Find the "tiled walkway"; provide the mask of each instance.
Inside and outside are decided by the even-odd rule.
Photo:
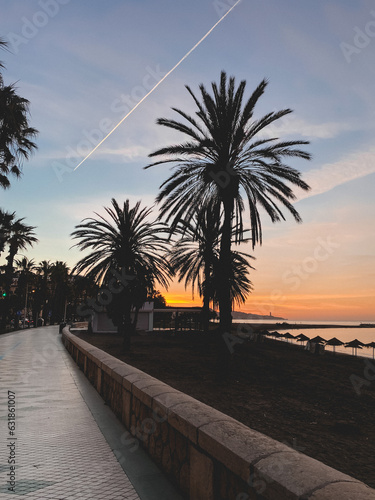
[[[125,499],[132,500],[158,498],[180,498],[167,483],[160,484],[160,473],[154,474],[153,467],[145,456],[129,456],[129,468],[138,484],[142,485],[140,470],[147,469],[149,482],[153,483],[153,495],[139,495],[124,471],[126,464],[121,466],[114,454],[116,438],[112,434],[120,424],[73,363],[61,342],[58,326],[27,330],[0,336],[0,499],[51,500],[95,500],[116,500]],[[8,391],[15,394],[15,430],[12,436],[13,420],[8,418]],[[93,415],[111,435],[110,446],[98,426]],[[9,490],[11,476],[15,473],[15,493]],[[160,491],[160,496],[155,496],[155,482]],[[11,471],[12,461],[15,460],[15,470]],[[139,470],[134,471],[134,462]]]

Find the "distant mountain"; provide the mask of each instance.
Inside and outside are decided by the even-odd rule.
[[[232,314],[233,319],[244,319],[265,320],[285,320],[285,318],[279,317],[275,317],[270,314],[271,315],[259,315],[251,313],[247,313],[243,312],[233,311]]]

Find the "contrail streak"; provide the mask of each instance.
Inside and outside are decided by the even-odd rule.
[[[224,14],[204,36],[184,55],[172,69],[168,71],[164,77],[132,108],[121,120],[92,150],[74,169],[73,172],[80,167],[103,143],[133,112],[172,72],[199,46],[226,17],[240,2],[242,0],[237,0],[237,2]]]

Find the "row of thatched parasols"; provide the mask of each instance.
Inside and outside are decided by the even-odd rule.
[[[336,346],[340,346],[344,345],[345,348],[349,348],[349,347],[353,349],[353,354],[357,355],[357,349],[361,349],[364,347],[373,348],[373,360],[375,355],[375,342],[365,343],[362,342],[357,339],[355,339],[349,342],[345,343],[334,337],[328,340],[325,339],[320,336],[317,336],[311,339],[304,334],[300,334],[295,336],[288,332],[284,333],[263,331],[263,334],[276,338],[285,338],[288,342],[290,338],[300,342],[305,342],[309,341],[317,344],[333,346],[333,352],[335,352]]]

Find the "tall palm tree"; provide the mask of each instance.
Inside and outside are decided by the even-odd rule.
[[[174,231],[182,236],[173,246],[170,253],[172,267],[175,273],[178,272],[178,282],[185,280],[185,288],[191,284],[193,297],[196,287],[201,297],[203,295],[203,307],[202,311],[203,319],[204,331],[208,332],[209,316],[209,305],[213,295],[213,285],[212,281],[214,260],[218,242],[219,234],[219,226],[220,222],[209,207],[205,207],[201,212],[197,211],[196,214],[191,222],[184,221],[180,221]]]
[[[19,302],[19,309],[23,309],[26,302],[27,308],[24,313],[26,320],[29,317],[28,312],[31,307],[33,311],[32,317],[35,318],[34,312],[37,305],[35,301],[36,283],[36,276],[34,272],[37,268],[34,259],[28,259],[26,256],[21,259],[15,259],[16,270],[15,275],[18,275],[17,288],[17,294]]]
[[[219,265],[220,220],[210,207],[205,207],[202,211],[197,213],[192,222],[180,221],[176,228],[176,232],[182,234],[181,239],[176,242],[170,251],[172,267],[177,274],[179,282],[185,279],[185,288],[191,284],[193,295],[196,287],[203,298],[203,306],[202,310],[204,333],[208,331],[210,312],[209,306],[211,301],[215,304],[217,300],[217,282],[221,271]],[[232,302],[242,303],[251,289],[251,283],[247,276],[250,266],[246,258],[254,258],[250,255],[232,250],[231,271],[231,298]]]
[[[51,298],[50,287],[51,289],[51,280],[50,276],[51,274],[52,264],[48,261],[44,260],[39,263],[37,270],[37,288],[38,292],[36,298],[36,302],[38,302],[39,309],[42,311],[43,324],[46,325],[47,324],[49,308],[49,302]]]
[[[25,250],[29,246],[33,246],[34,243],[38,242],[34,231],[35,227],[24,224],[24,217],[11,222],[8,240],[9,249],[8,250],[8,254],[6,258],[7,262],[5,269],[6,292],[9,294],[12,277],[14,268],[13,267],[15,257],[20,250]]]
[[[4,277],[4,282],[6,297],[2,305],[3,312],[2,317],[2,326],[5,326],[7,318],[10,312],[10,306],[9,297],[14,271],[14,261],[16,256],[20,250],[24,250],[29,246],[33,246],[34,243],[38,242],[34,232],[35,227],[24,224],[24,218],[14,220],[14,213],[9,227],[9,230],[7,235],[8,253],[6,257],[6,261]]]
[[[21,174],[21,167],[23,159],[28,159],[30,155],[37,146],[33,141],[37,134],[37,130],[29,126],[28,118],[29,112],[29,101],[19,96],[14,85],[4,85],[3,79],[0,73],[0,187],[7,188],[10,186],[9,175],[13,175],[18,178]],[[6,47],[4,40],[0,40],[0,46]],[[4,67],[0,62],[0,68]]]
[[[76,228],[72,235],[74,239],[81,240],[76,244],[81,250],[92,249],[91,253],[79,261],[74,268],[73,272],[82,273],[96,281],[99,285],[108,286],[118,276],[120,280],[125,277],[118,293],[113,292],[111,301],[107,306],[107,310],[123,336],[125,349],[130,348],[130,336],[135,327],[137,314],[148,294],[154,290],[156,282],[160,283],[163,287],[167,287],[171,273],[169,264],[165,256],[167,249],[166,225],[159,222],[148,220],[152,210],[146,208],[140,209],[140,201],[132,209],[127,199],[121,207],[116,200],[112,198],[112,207],[104,208],[109,220],[95,212],[96,218],[84,219]],[[134,321],[131,320],[131,312],[135,309]]]
[[[51,324],[62,322],[65,318],[65,309],[70,290],[70,270],[66,263],[61,261],[55,261],[51,266],[50,270],[51,284]]]
[[[4,250],[11,231],[11,225],[14,220],[15,214],[15,212],[11,213],[4,211],[0,209],[0,255]]]
[[[300,172],[284,163],[284,159],[295,158],[310,159],[310,154],[298,147],[309,143],[305,141],[281,141],[277,138],[262,138],[261,133],[269,125],[292,112],[288,109],[269,113],[259,119],[254,119],[254,108],[267,86],[266,79],[260,83],[248,100],[244,101],[246,81],[241,81],[236,89],[234,76],[229,78],[223,70],[219,85],[212,83],[212,96],[201,83],[200,87],[201,101],[186,87],[198,108],[195,118],[176,108],[172,108],[186,123],[161,117],[156,123],[185,134],[189,139],[181,144],[164,147],[152,153],[151,157],[160,156],[160,160],[149,165],[145,168],[164,163],[174,162],[174,172],[161,186],[157,201],[161,203],[161,216],[166,216],[167,222],[172,220],[172,229],[182,219],[190,221],[197,206],[206,205],[213,199],[218,200],[222,209],[223,219],[220,243],[220,265],[221,271],[219,286],[220,326],[223,333],[231,331],[230,267],[233,223],[238,229],[238,238],[242,229],[242,217],[245,207],[244,197],[249,210],[252,234],[252,244],[262,243],[262,228],[259,208],[264,209],[273,223],[285,218],[279,205],[289,211],[297,222],[301,222],[301,217],[292,204],[295,196],[289,184],[308,190],[309,186],[302,180]]]

